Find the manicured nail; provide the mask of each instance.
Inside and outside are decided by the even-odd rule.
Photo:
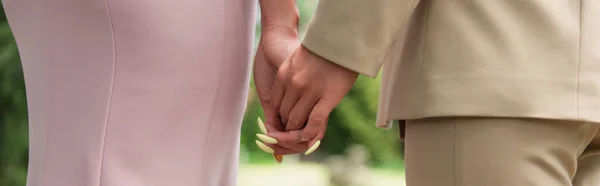
[[[308,155],[312,153],[318,148],[320,144],[320,140],[316,141],[305,153],[305,155]]]
[[[258,147],[262,150],[267,153],[271,153],[270,154],[274,153],[274,150],[271,148],[267,146],[263,143],[258,140],[255,140],[256,143]]]
[[[256,134],[257,137],[262,141],[269,144],[277,144],[278,142],[277,140],[273,138],[263,134]]]
[[[267,130],[263,122],[259,116],[257,120],[259,128],[263,134],[267,134]]]
[[[281,164],[283,160],[283,155],[281,155],[273,154],[273,156],[278,163]]]

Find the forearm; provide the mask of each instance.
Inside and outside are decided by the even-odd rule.
[[[261,24],[263,32],[276,29],[297,30],[299,18],[299,14],[295,4],[295,0],[260,0],[261,16]]]

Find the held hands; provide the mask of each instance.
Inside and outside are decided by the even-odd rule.
[[[269,26],[263,26],[262,36],[260,40],[255,58],[254,71],[254,81],[260,102],[265,114],[267,122],[275,126],[282,126],[279,118],[277,114],[277,110],[273,108],[271,102],[272,98],[271,91],[276,78],[277,70],[283,62],[300,44],[298,40],[298,34],[295,27]]]
[[[273,48],[269,49],[265,47],[261,49],[260,45],[254,72],[256,86],[266,117],[266,122],[263,133],[267,135],[258,134],[257,137],[263,141],[256,140],[257,145],[265,152],[274,154],[279,163],[282,155],[300,153],[310,154],[318,147],[325,132],[329,115],[351,88],[358,77],[357,73],[340,66],[317,55],[296,42],[294,51],[281,63],[277,64],[281,57],[274,60],[270,67],[278,69],[276,75],[272,69],[268,70],[263,63],[268,60],[259,60],[259,56],[272,52],[280,56],[290,51],[285,50],[277,51]],[[259,126],[263,123],[259,120]]]
[[[255,58],[254,73],[254,80],[259,99],[265,115],[267,123],[269,123],[269,131],[284,131],[283,125],[280,120],[277,110],[271,104],[272,97],[271,90],[276,78],[277,70],[288,56],[297,48],[299,44],[296,27],[288,27],[269,25],[263,25],[262,35],[260,40]],[[282,154],[292,154],[300,151],[305,147],[295,144],[288,144],[272,145],[272,147],[267,146],[263,143],[272,144],[278,144],[277,140],[267,136],[267,129],[259,117],[258,123],[262,133],[256,135],[260,140],[255,141],[257,145],[265,152],[273,154],[274,157],[280,164],[283,159]],[[277,149],[277,155],[273,149]],[[295,148],[297,150],[291,150]]]

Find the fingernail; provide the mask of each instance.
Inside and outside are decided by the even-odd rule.
[[[267,134],[267,130],[266,127],[260,117],[259,116],[257,120],[259,128],[263,134]]]
[[[301,136],[301,141],[304,142],[309,141],[309,140],[302,137]]]
[[[274,153],[274,150],[271,148],[267,146],[263,143],[258,140],[255,140],[256,143],[258,147],[262,150],[267,153],[271,153],[270,154]]]
[[[273,154],[274,159],[280,164],[282,163],[283,159],[283,155],[281,155]]]
[[[278,142],[277,140],[273,138],[263,134],[256,134],[257,137],[262,141],[269,144],[277,144]]]
[[[318,148],[320,144],[320,140],[316,141],[305,153],[305,155],[308,155],[312,153]]]

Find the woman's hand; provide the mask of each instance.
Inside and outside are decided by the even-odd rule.
[[[265,114],[266,120],[266,124],[262,125],[261,130],[264,134],[257,134],[257,145],[265,152],[274,154],[278,162],[281,162],[281,155],[299,153],[306,149],[307,143],[301,144],[292,144],[281,142],[267,136],[267,132],[275,132],[284,131],[284,127],[279,117],[276,109],[271,106],[271,93],[273,84],[279,67],[283,62],[300,44],[298,37],[297,19],[291,19],[287,21],[270,19],[265,20],[263,15],[262,32],[254,62],[254,81],[260,102]],[[282,0],[278,0],[278,2],[286,2]],[[293,16],[282,16],[285,17],[295,17]],[[258,123],[261,126],[262,121]]]
[[[265,114],[267,123],[268,125],[278,129],[282,127],[282,125],[275,109],[271,105],[271,90],[279,67],[287,57],[299,44],[297,33],[294,29],[276,28],[270,28],[270,30],[264,30],[264,31],[260,40],[254,62],[254,81],[260,102]]]

